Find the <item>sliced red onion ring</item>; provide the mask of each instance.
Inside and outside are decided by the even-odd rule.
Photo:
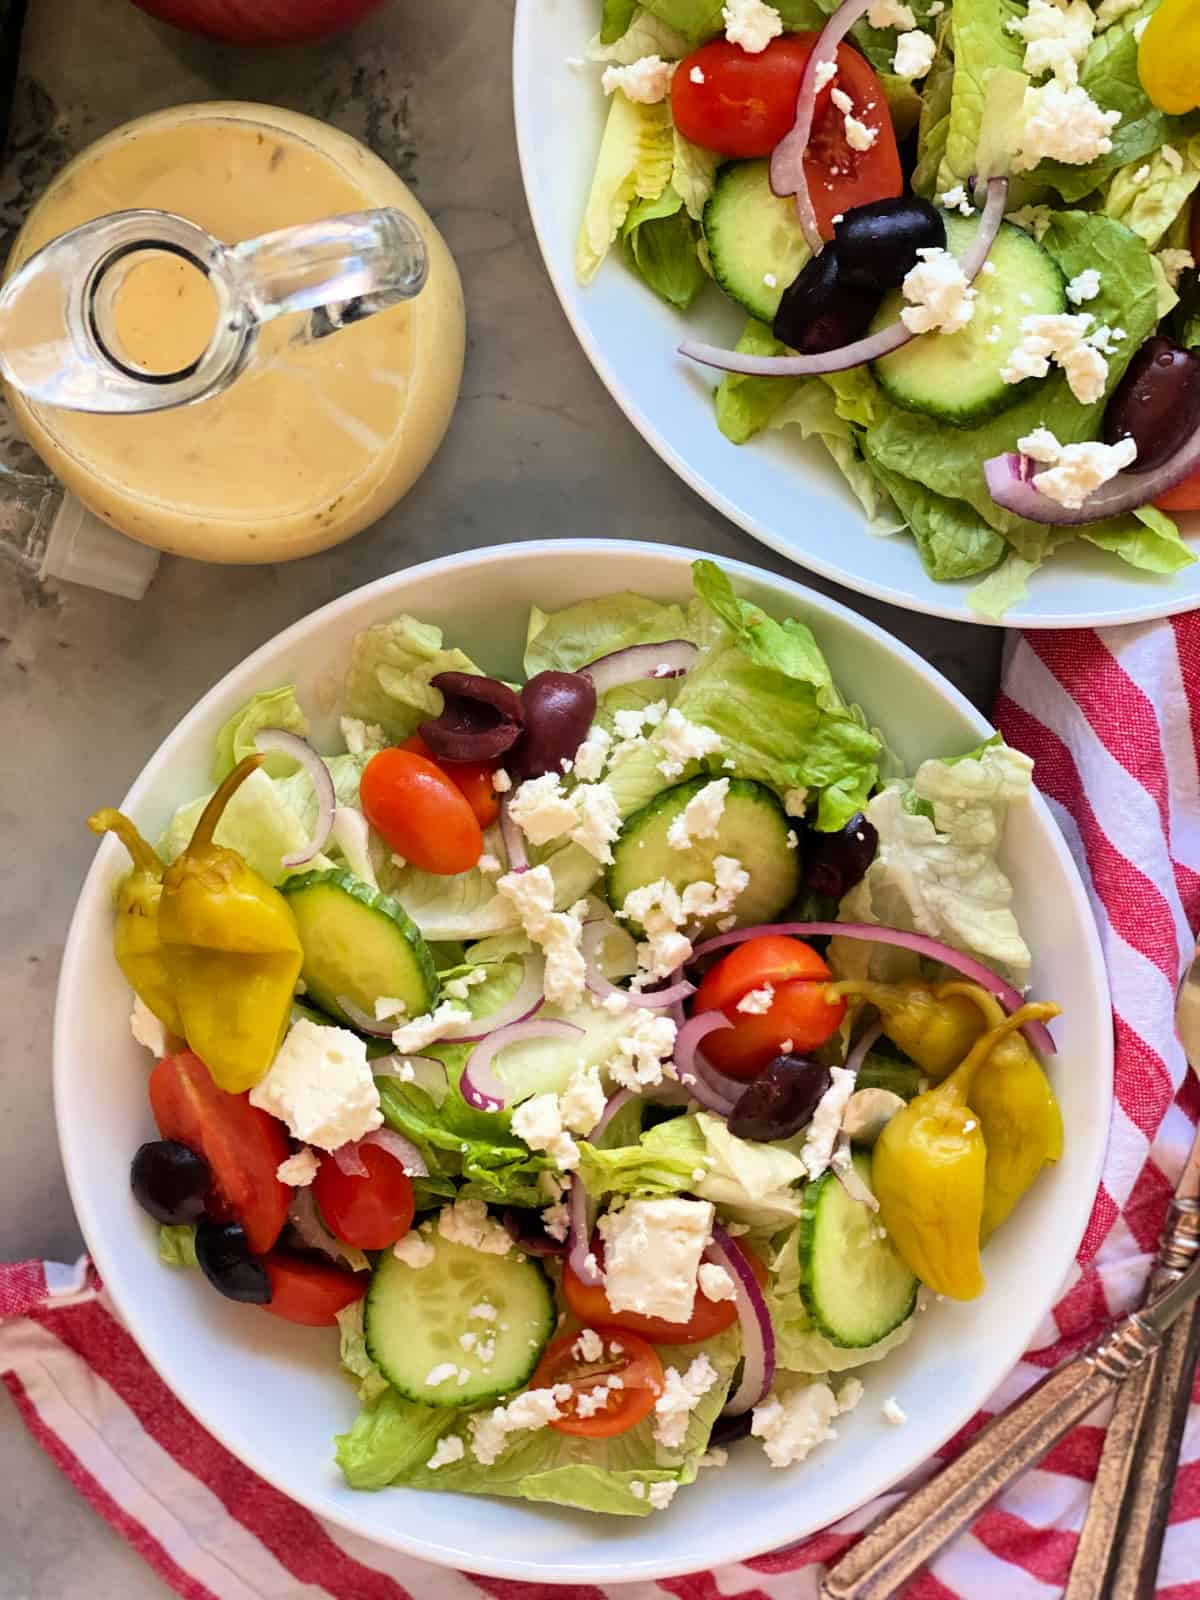
[[[984,477],[993,502],[1034,522],[1059,526],[1080,526],[1140,508],[1152,501],[1200,468],[1200,429],[1196,430],[1168,459],[1152,469],[1139,471],[1130,468],[1120,472],[1084,499],[1081,507],[1066,507],[1037,488],[1032,475],[1045,467],[1018,453],[1002,454],[984,461]]]
[[[874,334],[836,349],[816,354],[772,357],[747,354],[691,340],[678,346],[681,355],[721,370],[755,376],[802,377],[845,370],[874,361],[905,345],[915,337],[900,320]],[[969,282],[975,278],[985,263],[1001,224],[1008,188],[1008,179],[994,178],[988,181],[986,202],[973,243],[961,262],[962,272]],[[816,58],[815,50],[809,61],[810,66]]]
[[[882,1022],[876,1021],[866,1028],[849,1052],[843,1067],[857,1076],[866,1056],[882,1034]]]
[[[1018,991],[983,964],[948,945],[923,934],[868,924],[820,922],[788,922],[740,929],[717,935],[697,947],[693,953],[693,960],[720,949],[768,934],[799,937],[842,937],[904,948],[939,962],[968,977],[997,998],[1010,1014],[1025,1004]],[[1025,1024],[1022,1030],[1029,1042],[1045,1053],[1056,1054],[1056,1046],[1045,1024],[1035,1021]]]
[[[809,191],[804,163],[808,148],[816,105],[818,68],[824,63],[835,61],[839,45],[850,30],[868,11],[873,0],[845,0],[826,22],[808,59],[798,93],[794,126],[773,151],[770,163],[770,182],[774,193],[782,197],[793,194],[802,231],[814,255],[819,254],[823,245]]]
[[[347,996],[337,995],[336,1003],[358,1032],[373,1038],[389,1038],[401,1019],[392,1019],[381,1022],[372,1016]]]
[[[734,1026],[721,1010],[714,1010],[695,1015],[684,1023],[676,1037],[674,1059],[678,1077],[693,1098],[709,1109],[727,1118],[745,1085],[738,1084],[735,1092],[731,1092],[732,1082],[711,1065],[698,1049],[700,1042],[709,1033]]]
[[[495,1111],[504,1109],[509,1091],[492,1070],[491,1063],[496,1054],[511,1044],[539,1038],[575,1038],[582,1035],[584,1029],[561,1020],[532,1018],[501,1027],[490,1033],[478,1043],[468,1059],[460,1080],[459,1089],[467,1103],[480,1110]]]
[[[344,1252],[339,1243],[323,1224],[318,1214],[311,1185],[294,1190],[287,1218],[305,1246],[322,1252],[335,1261],[342,1261]]]
[[[661,643],[627,647],[600,658],[579,670],[592,681],[599,696],[614,687],[643,679],[670,679],[686,674],[698,655],[697,645],[685,640],[674,640]]]
[[[403,1055],[395,1054],[375,1059],[370,1063],[373,1076],[377,1078],[395,1078],[403,1082],[411,1083],[429,1095],[436,1108],[440,1108],[447,1097],[450,1088],[445,1064],[435,1058],[421,1055]]]
[[[760,1403],[770,1390],[775,1374],[775,1337],[769,1309],[747,1257],[738,1243],[718,1224],[714,1224],[712,1241],[705,1253],[707,1259],[725,1268],[734,1281],[736,1303],[743,1341],[743,1360],[742,1375],[737,1389],[724,1406],[723,1415],[738,1415]]]
[[[620,1089],[609,1099],[601,1116],[587,1135],[588,1142],[593,1142],[600,1137],[621,1109],[636,1097],[631,1089]]]
[[[356,876],[373,887],[376,883],[374,869],[369,852],[369,827],[363,814],[350,806],[335,806],[331,831],[333,839],[341,849],[351,872]]]
[[[630,1006],[652,1010],[662,1010],[680,1003],[695,993],[695,985],[681,978],[664,988],[645,992],[624,989],[608,980],[599,969],[599,954],[604,941],[614,929],[614,924],[602,921],[596,921],[585,925],[581,941],[581,949],[586,961],[586,985],[590,993],[602,999],[617,993],[621,994]]]
[[[530,869],[523,835],[519,827],[510,814],[510,796],[506,792],[501,799],[499,817],[501,833],[507,858],[508,870],[515,873],[522,873]]]
[[[573,1272],[588,1286],[595,1287],[603,1284],[603,1275],[591,1249],[587,1191],[578,1174],[573,1174],[570,1181],[568,1248],[568,1261]]]
[[[336,796],[332,778],[327,767],[308,742],[296,734],[278,728],[263,728],[255,734],[255,748],[267,752],[276,752],[294,759],[311,778],[318,805],[318,816],[312,837],[302,851],[284,855],[281,865],[290,869],[306,864],[323,849],[332,831],[336,802]]]
[[[365,1177],[369,1175],[367,1167],[362,1161],[357,1140],[342,1145],[332,1151],[332,1158],[344,1176]]]
[[[478,1042],[498,1030],[530,1019],[544,1004],[544,985],[545,961],[539,954],[526,957],[521,982],[516,992],[505,1005],[482,1017],[459,1024],[447,1034],[447,1038],[455,1043]]]
[[[407,1175],[421,1177],[428,1176],[428,1167],[421,1152],[414,1142],[392,1129],[384,1127],[367,1134],[360,1142],[360,1146],[371,1145],[379,1147],[400,1164]]]

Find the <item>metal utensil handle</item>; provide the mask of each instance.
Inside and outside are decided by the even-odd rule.
[[[1138,1445],[1137,1473],[1110,1567],[1110,1587],[1103,1592],[1114,1600],[1153,1600],[1180,1452],[1200,1351],[1200,1309],[1181,1316],[1167,1333],[1154,1365],[1156,1382],[1151,1392]]]

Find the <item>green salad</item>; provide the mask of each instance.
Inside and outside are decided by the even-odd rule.
[[[715,424],[738,446],[774,429],[825,445],[877,533],[907,529],[931,578],[972,581],[970,605],[993,619],[1024,598],[1028,578],[1061,547],[1081,538],[1144,572],[1166,577],[1195,561],[1170,511],[1200,509],[1200,302],[1192,196],[1200,179],[1200,116],[1170,80],[1173,16],[1155,0],[778,0],[605,0],[580,69],[594,71],[607,99],[606,121],[577,245],[577,276],[588,283],[613,249],[660,296],[685,313],[722,292],[748,317],[734,351],[687,339],[683,355],[725,372],[714,392]]]
[[[133,1154],[131,1181],[167,1267],[198,1270],[263,1340],[263,1312],[315,1329],[348,1378],[345,1431],[330,1445],[349,1484],[367,1491],[394,1485],[504,1495],[610,1514],[650,1515],[731,1449],[762,1449],[777,1469],[804,1461],[867,1392],[860,1377],[911,1336],[925,1292],[966,1300],[984,1292],[983,1246],[1063,1146],[1059,1109],[1042,1063],[1056,1006],[1024,997],[1031,962],[999,855],[1009,810],[1027,803],[1032,763],[995,737],[972,751],[934,751],[909,775],[837,684],[810,628],[747,603],[717,566],[697,561],[692,596],[670,604],[623,592],[549,612],[532,605],[518,681],[494,677],[438,628],[406,614],[359,632],[344,664],[338,739],[315,744],[293,685],[258,692],[216,735],[209,792],[182,807],[153,848],[118,811],[97,812],[91,827],[117,835],[134,862],[115,895],[114,955],[134,990],[132,1032],[155,1058],[147,1092],[157,1133]],[[875,1414],[903,1425],[903,1396],[871,1379]]]

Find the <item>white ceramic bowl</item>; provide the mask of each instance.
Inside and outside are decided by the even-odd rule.
[[[607,110],[598,65],[579,63],[588,42],[598,32],[601,0],[517,0],[514,42],[514,106],[522,173],[535,231],[556,292],[583,350],[627,417],[668,465],[725,516],[778,552],[856,591],[915,610],[979,623],[965,599],[976,580],[939,584],[926,575],[910,537],[877,538],[866,531],[862,512],[819,441],[803,442],[794,427],[735,446],[716,427],[711,396],[718,375],[675,354],[684,332],[730,346],[745,323],[741,310],[711,288],[685,319],[650,290],[614,250],[590,286],[580,287],[574,273],[574,249]],[[1200,562],[1171,578],[1152,578],[1077,540],[1031,578],[1028,599],[1011,609],[1003,622],[1023,627],[1112,625],[1180,612],[1200,605]],[[1200,534],[1200,516],[1186,519]]]
[[[705,1473],[666,1513],[635,1520],[584,1515],[524,1503],[397,1490],[368,1495],[346,1489],[333,1463],[332,1440],[356,1415],[354,1393],[339,1374],[334,1334],[295,1328],[219,1298],[198,1274],[167,1270],[156,1259],[153,1227],[133,1202],[127,1178],[129,1158],[153,1128],[146,1097],[147,1058],[128,1033],[129,993],[111,955],[111,890],[127,863],[115,841],[104,842],[84,885],[65,952],[57,1006],[54,1072],[58,1125],[70,1191],[87,1241],[109,1291],[140,1346],[184,1404],[246,1464],[313,1511],[373,1540],[418,1556],[499,1576],[577,1583],[644,1579],[736,1560],[791,1541],[843,1515],[914,1468],[968,1419],[1017,1359],[1068,1273],[1099,1177],[1109,1119],[1111,1068],[1109,1008],[1104,972],[1084,890],[1046,806],[1037,798],[1013,815],[1005,851],[1019,912],[1035,954],[1034,989],[1061,1002],[1060,1052],[1051,1069],[1066,1114],[1066,1153],[987,1251],[988,1293],[976,1304],[932,1306],[908,1345],[882,1366],[864,1369],[868,1397],[808,1466],[773,1472],[755,1444],[738,1447],[727,1470]],[[352,635],[403,610],[438,623],[485,668],[510,676],[518,674],[528,604],[552,609],[626,586],[662,600],[689,594],[689,553],[658,546],[558,541],[516,545],[448,558],[381,580],[325,607],[258,650],[187,713],[136,781],[123,805],[152,839],[178,803],[204,791],[215,732],[253,691],[294,680],[302,703],[315,712],[317,743],[335,736],[338,692]],[[905,762],[961,751],[989,732],[986,721],[934,670],[868,622],[820,595],[747,566],[728,565],[740,590],[776,615],[797,615],[812,624],[844,692],[863,705]],[[879,1406],[894,1393],[911,1418],[903,1429],[883,1423]]]

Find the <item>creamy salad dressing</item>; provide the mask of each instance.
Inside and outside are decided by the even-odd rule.
[[[274,108],[229,102],[178,108],[137,121],[103,139],[64,170],[33,211],[12,253],[12,269],[57,235],[113,210],[146,207],[175,211],[230,243],[340,213],[382,206],[399,207],[420,227],[430,254],[429,281],[419,297],[311,345],[293,345],[301,316],[282,317],[263,330],[254,364],[227,392],[192,406],[141,416],[101,416],[42,408],[11,397],[23,429],[48,464],[94,511],[132,536],[171,551],[217,561],[269,561],[304,555],[338,542],[379,517],[405,493],[435,451],[450,418],[461,374],[466,325],[457,271],[441,237],[408,189],[385,164],[349,137],[312,119]],[[192,360],[212,328],[213,296],[192,268],[154,255],[129,274],[118,309],[122,335],[149,371],[172,371]]]

